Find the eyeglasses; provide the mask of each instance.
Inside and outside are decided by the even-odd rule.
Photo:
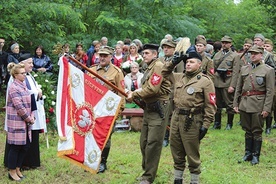
[[[28,74],[25,72],[21,72],[23,73],[17,73],[15,74],[20,74],[24,75]]]
[[[0,42],[0,44],[4,43],[3,44],[6,42]]]
[[[139,68],[137,67],[130,67],[133,68]]]

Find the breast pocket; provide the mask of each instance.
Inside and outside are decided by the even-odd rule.
[[[264,86],[265,82],[265,76],[263,75],[256,75],[256,83],[260,86]]]

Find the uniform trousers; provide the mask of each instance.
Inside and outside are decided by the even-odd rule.
[[[142,168],[144,171],[143,176],[142,174],[142,179],[151,182],[153,182],[156,176],[157,171],[161,154],[163,141],[166,128],[167,124],[166,124],[168,117],[168,113],[169,103],[168,100],[166,104],[162,103],[160,103],[165,117],[163,118],[160,117],[159,113],[148,110],[149,109],[144,109],[143,124],[141,129],[140,142],[140,148],[142,155]]]
[[[241,124],[242,128],[245,132],[245,138],[257,140],[261,141],[262,139],[262,135],[264,123],[264,118],[262,117],[260,112],[256,113],[248,113],[244,111],[240,110]]]
[[[232,93],[228,93],[228,88],[217,88],[216,86],[215,90],[216,94],[216,104],[219,110],[220,109],[225,107],[227,111],[227,113],[231,114],[235,114],[234,110],[233,109],[234,92]]]
[[[184,171],[186,163],[186,157],[187,157],[189,172],[195,174],[199,174],[201,173],[200,166],[201,165],[199,149],[200,142],[199,141],[199,130],[203,122],[203,116],[202,114],[198,114],[193,116],[193,120],[189,130],[185,131],[186,127],[185,123],[186,115],[179,114],[178,112],[174,111],[172,118],[170,130],[170,146],[174,162],[174,169],[177,170]]]

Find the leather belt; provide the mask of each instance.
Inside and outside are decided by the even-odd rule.
[[[178,113],[182,115],[198,114],[202,113],[202,109],[200,108],[193,110],[189,110],[181,109],[177,108]]]
[[[258,95],[262,95],[266,94],[266,91],[245,91],[247,92],[243,92],[242,95],[243,96],[249,96]]]

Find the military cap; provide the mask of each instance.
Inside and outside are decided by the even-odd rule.
[[[265,41],[265,38],[262,34],[258,33],[256,35],[255,33],[254,39],[257,38],[259,38],[263,41]]]
[[[197,38],[199,39],[196,39],[196,44],[202,44],[206,46],[207,44],[207,43],[206,39],[201,38]]]
[[[230,42],[231,43],[232,42],[232,38],[226,35],[223,37],[222,36],[221,42]]]
[[[273,46],[273,44],[272,40],[268,39],[265,39],[264,45],[265,44],[269,44]]]
[[[143,50],[150,49],[150,50],[154,50],[158,51],[159,47],[159,45],[157,44],[146,44],[143,46]]]
[[[108,46],[105,46],[100,48],[98,53],[101,54],[112,55],[114,53],[114,49],[113,48]]]
[[[190,52],[189,52],[187,56],[187,59],[190,59],[195,58],[200,60],[201,61],[202,61],[202,57],[198,52],[194,51]]]
[[[163,41],[161,47],[163,48],[164,45],[166,45],[170,47],[175,48],[176,46],[176,42],[166,39],[164,42]]]
[[[248,38],[247,37],[244,41],[244,44],[249,44],[253,45],[253,43],[252,39]]]
[[[254,45],[247,51],[250,52],[263,53],[264,51],[263,47],[257,46],[258,45]]]

